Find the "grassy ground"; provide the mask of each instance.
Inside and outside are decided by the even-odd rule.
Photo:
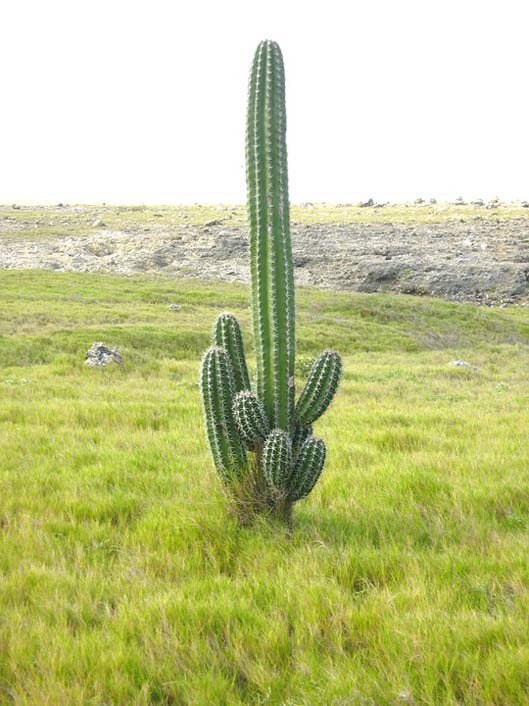
[[[216,312],[228,309],[239,315],[249,335],[246,288],[157,279],[10,271],[0,275],[0,704],[21,706],[207,705],[360,706],[521,706],[527,704],[529,685],[529,472],[527,454],[529,391],[529,322],[523,309],[488,310],[425,299],[302,291],[298,298],[300,375],[320,348],[335,347],[345,355],[345,377],[338,399],[316,429],[330,447],[327,469],[312,496],[297,507],[294,536],[275,526],[239,529],[227,513],[205,446],[197,388],[197,366]],[[98,370],[83,366],[84,352],[95,339],[120,347],[125,361],[121,368]],[[450,367],[456,357],[470,361],[478,370]]]
[[[211,221],[222,221],[226,226],[246,227],[246,208],[239,205],[128,206],[103,205],[99,206],[23,206],[14,208],[10,205],[0,205],[0,234],[32,240],[88,234],[104,228],[115,230],[137,230],[146,227],[158,226],[165,228],[187,224],[202,226]],[[353,204],[305,204],[292,206],[292,219],[295,223],[310,224],[365,223],[403,223],[418,224],[484,220],[489,221],[527,219],[529,215],[528,209],[517,203],[499,203],[493,208],[470,204],[457,205],[448,203],[428,204],[391,204],[363,207]]]

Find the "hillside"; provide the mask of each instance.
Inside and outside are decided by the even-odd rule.
[[[457,202],[452,204],[375,204],[371,206],[308,204],[293,207],[293,249],[296,281],[302,285],[314,285],[325,289],[404,293],[493,306],[529,302],[529,212],[527,203],[503,204],[498,202],[466,204]],[[249,278],[247,228],[244,208],[236,206],[125,207],[113,206],[90,206],[20,207],[0,207],[0,268],[38,268],[60,271],[111,273],[129,275],[145,273],[182,277],[206,277],[235,282],[247,282]]]

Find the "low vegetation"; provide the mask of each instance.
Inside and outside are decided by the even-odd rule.
[[[420,298],[299,290],[297,378],[301,386],[315,355],[326,346],[342,351],[345,371],[338,398],[316,428],[329,445],[328,463],[313,494],[298,504],[294,534],[266,523],[244,529],[226,515],[226,501],[206,449],[197,383],[199,365],[217,310],[233,310],[248,337],[250,330],[247,288],[213,283],[42,272],[0,271],[0,704],[21,706],[200,705],[354,706],[410,704],[436,706],[525,706],[529,687],[528,615],[529,611],[529,471],[527,461],[529,389],[529,326],[524,308],[485,309]],[[124,365],[98,370],[83,365],[84,353],[98,339],[121,349]],[[477,368],[450,366],[457,358]]]

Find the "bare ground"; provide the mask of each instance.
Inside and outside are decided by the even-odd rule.
[[[292,228],[293,249],[297,284],[340,290],[387,291],[433,296],[452,300],[492,305],[529,303],[529,211],[510,217],[502,217],[501,207],[491,214],[476,208],[476,215],[461,217],[454,207],[455,217],[409,219],[405,222],[389,221],[375,207],[371,221],[361,213],[362,221],[357,223],[356,212],[348,212],[349,221],[340,222],[325,215],[319,223],[317,212],[306,222],[294,222]],[[18,207],[14,214],[5,206],[0,212],[0,268],[40,268],[53,270],[110,273],[126,275],[145,273],[245,281],[249,278],[247,229],[239,211],[219,207],[220,219],[193,223],[180,211],[181,218],[168,218],[147,208],[142,216],[112,222],[111,213],[106,214],[92,207],[58,208],[32,207],[25,220]],[[54,233],[54,218],[61,227]],[[35,233],[27,230],[34,221]]]

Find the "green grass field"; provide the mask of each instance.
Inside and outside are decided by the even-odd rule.
[[[2,270],[0,280],[0,704],[22,706],[399,706],[526,706],[529,702],[529,318],[527,308],[485,309],[420,298],[300,290],[298,298],[299,386],[311,356],[330,346],[344,354],[345,376],[337,399],[316,429],[330,447],[326,471],[311,497],[296,506],[294,533],[266,524],[241,529],[226,513],[225,502],[206,449],[197,385],[198,364],[216,314],[226,309],[238,314],[250,343],[247,288],[205,282]],[[96,340],[120,347],[125,363],[119,368],[89,369],[83,363],[87,348]],[[479,370],[450,367],[453,359],[466,359]]]

